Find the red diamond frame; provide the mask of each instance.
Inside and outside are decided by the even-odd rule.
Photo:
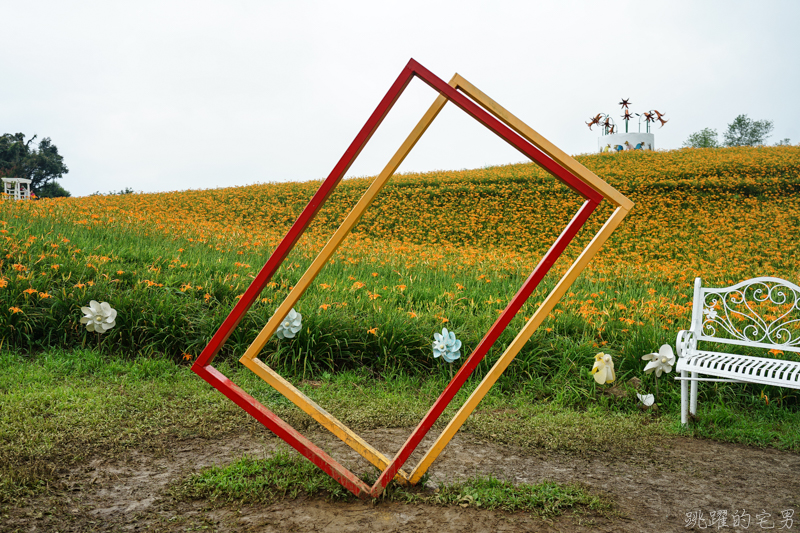
[[[191,369],[350,491],[362,498],[377,497],[396,474],[525,302],[550,268],[604,197],[571,172],[482,108],[412,59],[408,63],[333,170],[306,207],[193,365]],[[582,206],[560,235],[457,373],[372,487],[370,487],[213,367],[211,362],[270,280],[296,243],[413,77],[417,77],[534,161],[586,199]]]

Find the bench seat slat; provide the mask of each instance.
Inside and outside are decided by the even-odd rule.
[[[779,379],[779,377],[782,373],[782,371],[785,366],[783,361],[776,360],[773,364],[768,367],[770,368],[765,368],[764,373],[765,377],[772,379]]]
[[[761,372],[762,368],[770,362],[768,359],[765,359],[760,361],[753,365],[750,369],[750,375],[754,377],[759,376]]]
[[[737,367],[732,370],[743,375],[749,372],[750,367],[755,365],[759,362],[748,360],[743,360],[739,359],[737,362]]]
[[[758,376],[769,380],[769,375],[770,371],[775,365],[777,361],[771,360],[767,360],[765,364],[760,365],[757,372]]]
[[[783,371],[782,378],[790,382],[796,381],[797,379],[798,371],[800,371],[800,367],[796,368],[791,366],[787,366]]]
[[[680,358],[676,370],[678,371],[697,372],[701,374],[731,379],[737,379],[750,382],[800,389],[800,362],[786,361],[725,353],[697,350],[693,356]]]
[[[772,371],[771,378],[786,379],[787,370],[790,366],[786,364],[786,361],[779,361],[779,362]]]
[[[787,366],[785,361],[780,361],[772,370],[769,377],[772,379],[785,380],[785,376],[784,376]]]

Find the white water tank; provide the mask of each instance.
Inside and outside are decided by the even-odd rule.
[[[615,146],[622,146],[622,150],[630,149],[634,149],[639,143],[643,143],[642,148],[646,150],[655,150],[654,138],[654,134],[650,133],[616,133],[618,134],[603,135],[598,138],[598,151],[602,152],[610,144],[610,150],[615,152]],[[626,145],[626,140],[628,144]]]

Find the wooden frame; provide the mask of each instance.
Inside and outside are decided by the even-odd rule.
[[[446,84],[412,59],[400,75],[332,172],[309,203],[193,366],[193,370],[352,492],[360,497],[377,497],[393,478],[417,482],[559,299],[629,210],[633,204],[617,191],[540,136],[458,75]],[[258,359],[258,355],[285,317],[447,102],[451,101],[585,198],[585,202],[457,373],[393,459],[388,459]],[[409,82],[415,75],[438,92],[439,96],[375,181],[371,185],[242,357],[241,362],[382,471],[376,483],[370,487],[288,425],[211,366],[211,361],[275,272]],[[412,473],[407,475],[401,468],[475,368],[603,198],[607,198],[618,208],[561,280],[481,383]]]
[[[470,396],[411,473],[410,482],[416,484],[447,445],[507,367],[572,284],[620,223],[633,206],[633,202],[574,159],[555,146],[462,77],[456,73],[450,83],[488,110],[559,164],[571,171],[616,207],[616,209],[560,280]]]

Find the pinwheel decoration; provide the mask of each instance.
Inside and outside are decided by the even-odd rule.
[[[590,122],[585,123],[588,125],[588,126],[591,131],[592,126],[595,125],[599,124],[602,114],[600,113],[595,116],[595,117],[590,119]]]
[[[630,119],[631,121],[632,117],[632,116],[629,110],[625,108],[623,116],[622,117],[625,123],[626,129],[626,134],[628,131],[628,124]]]
[[[611,117],[603,113],[599,113],[594,117],[590,118],[590,121],[586,123],[591,131],[593,125],[601,126],[603,129],[603,134],[605,135],[613,133],[615,128],[615,125]]]
[[[661,124],[661,128],[669,120],[661,118],[665,115],[657,110],[651,110],[644,113],[640,116],[640,130],[641,128],[641,118],[644,118],[646,125],[646,132],[650,134],[650,124],[658,120]]]
[[[643,118],[646,125],[646,132],[650,134],[650,124],[656,121],[660,121],[661,127],[669,120],[662,118],[666,115],[656,110],[651,110],[641,114],[637,113],[631,113],[629,106],[631,105],[630,99],[622,99],[619,103],[624,113],[621,117],[625,123],[625,133],[629,133],[629,121],[633,119],[634,115],[639,117],[639,132],[641,132],[641,122]],[[616,126],[608,115],[603,113],[599,113],[586,122],[590,130],[596,125],[602,126],[604,135],[614,134],[616,131]]]

